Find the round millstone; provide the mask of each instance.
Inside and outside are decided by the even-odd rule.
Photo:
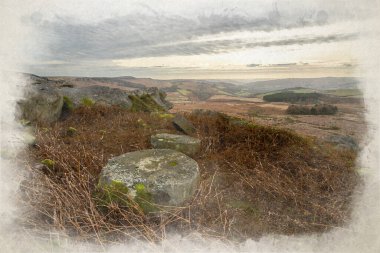
[[[201,146],[201,142],[199,139],[184,135],[177,135],[173,134],[161,133],[162,134],[158,134],[151,136],[151,143],[154,148],[161,149],[171,149],[176,150],[190,156],[197,154],[200,150]]]
[[[152,203],[164,206],[179,206],[191,197],[194,193],[197,187],[199,180],[199,167],[196,161],[182,153],[174,150],[166,149],[151,149],[127,153],[109,160],[107,164],[102,170],[99,182],[99,186],[108,186],[116,182],[121,183],[127,187],[132,197],[136,195],[137,188],[143,186],[151,198]]]

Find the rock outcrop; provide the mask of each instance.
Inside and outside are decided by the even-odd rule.
[[[26,75],[30,80],[30,85],[23,99],[18,101],[19,109],[19,118],[33,122],[46,122],[48,123],[56,121],[61,115],[63,109],[65,114],[71,109],[78,106],[96,103],[108,105],[118,105],[134,111],[155,112],[164,112],[168,110],[172,107],[171,103],[165,100],[166,93],[154,87],[145,89],[139,89],[132,91],[128,91],[121,89],[94,85],[81,87],[69,82],[57,80],[53,80],[46,77],[41,77],[33,75]]]
[[[53,89],[52,89],[45,85],[29,87],[26,92],[23,99],[18,101],[18,118],[24,120],[33,122],[50,123],[56,121],[60,117],[62,109],[63,103],[63,96]]]
[[[160,107],[165,111],[166,111],[172,108],[173,106],[170,102],[166,100],[166,96],[167,96],[165,92],[155,87],[149,87],[151,88],[137,90],[133,91],[132,95],[142,98],[145,96],[149,95],[152,100]]]
[[[173,134],[161,133],[162,134],[158,134],[151,136],[151,143],[153,147],[153,148],[160,149],[172,149],[183,153],[187,155],[192,156],[196,154],[200,151],[201,143],[199,139],[184,135],[177,135]]]
[[[111,105],[119,105],[132,110],[133,111],[141,111],[150,112],[165,111],[169,110],[172,106],[169,102],[165,100],[166,94],[157,88],[139,89],[141,90],[129,91],[121,90],[116,88],[112,88],[104,86],[89,86],[85,87],[62,87],[57,89],[58,93],[59,93],[71,100],[74,106],[82,105],[84,99],[89,99],[97,103],[101,103]]]
[[[118,184],[122,185],[128,189],[128,194],[139,203],[139,191],[145,190],[144,196],[147,202],[163,206],[178,206],[182,204],[192,196],[196,190],[199,179],[199,168],[197,162],[184,154],[170,149],[151,149],[127,153],[109,160],[107,164],[102,170],[99,181],[100,188],[106,188],[114,184]]]
[[[132,107],[132,103],[128,96],[126,92],[119,89],[102,86],[88,86],[86,87],[80,87],[82,88],[74,87],[62,87],[56,89],[58,93],[67,98],[71,100],[74,106],[78,106],[82,104],[84,99],[90,99],[97,103],[102,103],[112,105],[119,105],[128,108]]]
[[[183,116],[178,114],[173,119],[173,124],[177,130],[178,130],[188,135],[194,134],[196,131],[196,130],[193,124]]]

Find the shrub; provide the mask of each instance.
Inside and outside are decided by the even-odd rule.
[[[337,113],[338,109],[337,107],[332,105],[326,104],[317,104],[311,107],[309,106],[299,105],[290,105],[287,110],[287,114],[300,115],[333,115]]]
[[[323,94],[317,93],[304,93],[284,92],[280,92],[282,93],[277,93],[263,96],[263,100],[264,100],[268,102],[288,102],[292,103],[303,102],[317,102],[318,100],[322,95]]]

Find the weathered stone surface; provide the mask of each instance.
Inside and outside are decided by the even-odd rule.
[[[83,99],[90,99],[98,103],[102,103],[112,105],[119,105],[128,108],[132,107],[132,102],[129,98],[127,93],[119,89],[102,86],[89,86],[87,87],[76,88],[66,87],[62,87],[56,90],[64,96],[69,98],[73,102],[74,106],[78,106],[78,105],[82,104]]]
[[[172,108],[174,106],[170,102],[166,100],[166,94],[164,91],[160,90],[156,87],[149,87],[151,88],[136,90],[132,93],[140,98],[146,95],[149,95],[152,100],[159,106],[166,111]]]
[[[112,88],[103,86],[89,86],[85,87],[62,87],[57,90],[59,93],[68,98],[73,102],[74,106],[77,106],[83,103],[83,99],[90,99],[98,104],[113,105],[119,105],[132,110],[133,111],[142,111],[149,112],[166,111],[172,107],[172,106],[169,102],[165,100],[166,94],[158,89],[154,88],[143,89],[132,91],[127,91],[116,88]]]
[[[54,78],[41,77],[33,75],[25,75],[29,79],[30,87],[24,99],[18,102],[19,103],[21,118],[32,121],[54,122],[60,117],[66,117],[72,109],[80,105],[86,105],[94,103],[108,105],[118,105],[133,111],[156,112],[164,112],[172,108],[172,104],[165,100],[167,94],[156,87],[146,88],[142,85],[136,85],[141,88],[134,90],[126,90],[121,88],[127,83],[136,86],[126,81],[117,82],[120,88],[92,84],[95,82],[105,83],[109,82],[115,84],[108,78],[77,78],[80,82],[91,83],[91,85],[75,85],[69,81],[65,80],[61,80]],[[54,117],[46,117],[46,110],[54,111]]]
[[[201,145],[201,141],[199,139],[184,135],[177,135],[173,134],[161,133],[162,134],[158,134],[151,136],[151,143],[154,148],[159,149],[171,149],[176,150],[190,156],[197,154],[200,150]]]
[[[191,135],[189,134],[193,134],[197,131],[196,130],[193,124],[183,116],[178,114],[174,117],[173,122],[174,126],[180,131],[181,131],[186,134]]]
[[[121,183],[128,187],[131,197],[136,197],[137,188],[143,186],[151,197],[151,202],[155,204],[166,206],[176,206],[180,205],[190,198],[196,190],[199,179],[199,168],[197,162],[184,154],[170,149],[151,149],[127,153],[109,160],[107,164],[103,169],[99,181],[99,186],[106,187],[115,183]]]
[[[18,101],[18,117],[21,119],[30,121],[35,122],[41,122],[48,123],[56,121],[60,117],[62,109],[63,103],[63,96],[56,92],[56,91],[45,86],[39,86],[37,87],[31,87],[26,91],[24,99]]]

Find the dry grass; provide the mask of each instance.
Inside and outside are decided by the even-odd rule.
[[[141,238],[151,241],[156,241],[165,237],[166,233],[174,230],[178,233],[197,231],[209,236],[240,239],[259,236],[266,233],[290,234],[325,231],[333,227],[342,225],[349,219],[350,209],[350,200],[358,180],[353,168],[355,154],[347,151],[338,151],[326,146],[318,146],[311,140],[299,136],[289,131],[249,124],[236,124],[222,115],[190,114],[186,115],[197,128],[197,135],[202,141],[202,152],[195,158],[201,166],[201,182],[198,190],[192,201],[181,207],[156,215],[145,215],[137,204],[132,201],[126,207],[116,202],[102,204],[97,200],[96,185],[100,171],[110,157],[119,155],[126,152],[150,148],[150,135],[159,132],[176,132],[169,120],[145,113],[132,113],[117,107],[95,107],[77,109],[64,120],[49,126],[37,126],[37,147],[29,149],[29,161],[33,176],[23,184],[22,199],[25,206],[30,207],[25,219],[25,224],[30,227],[44,229],[58,229],[73,237],[83,240],[95,240],[101,243],[129,238]],[[32,166],[35,162],[50,159],[56,162],[52,168],[43,167],[39,169]],[[70,127],[75,128],[75,132],[67,131]]]

